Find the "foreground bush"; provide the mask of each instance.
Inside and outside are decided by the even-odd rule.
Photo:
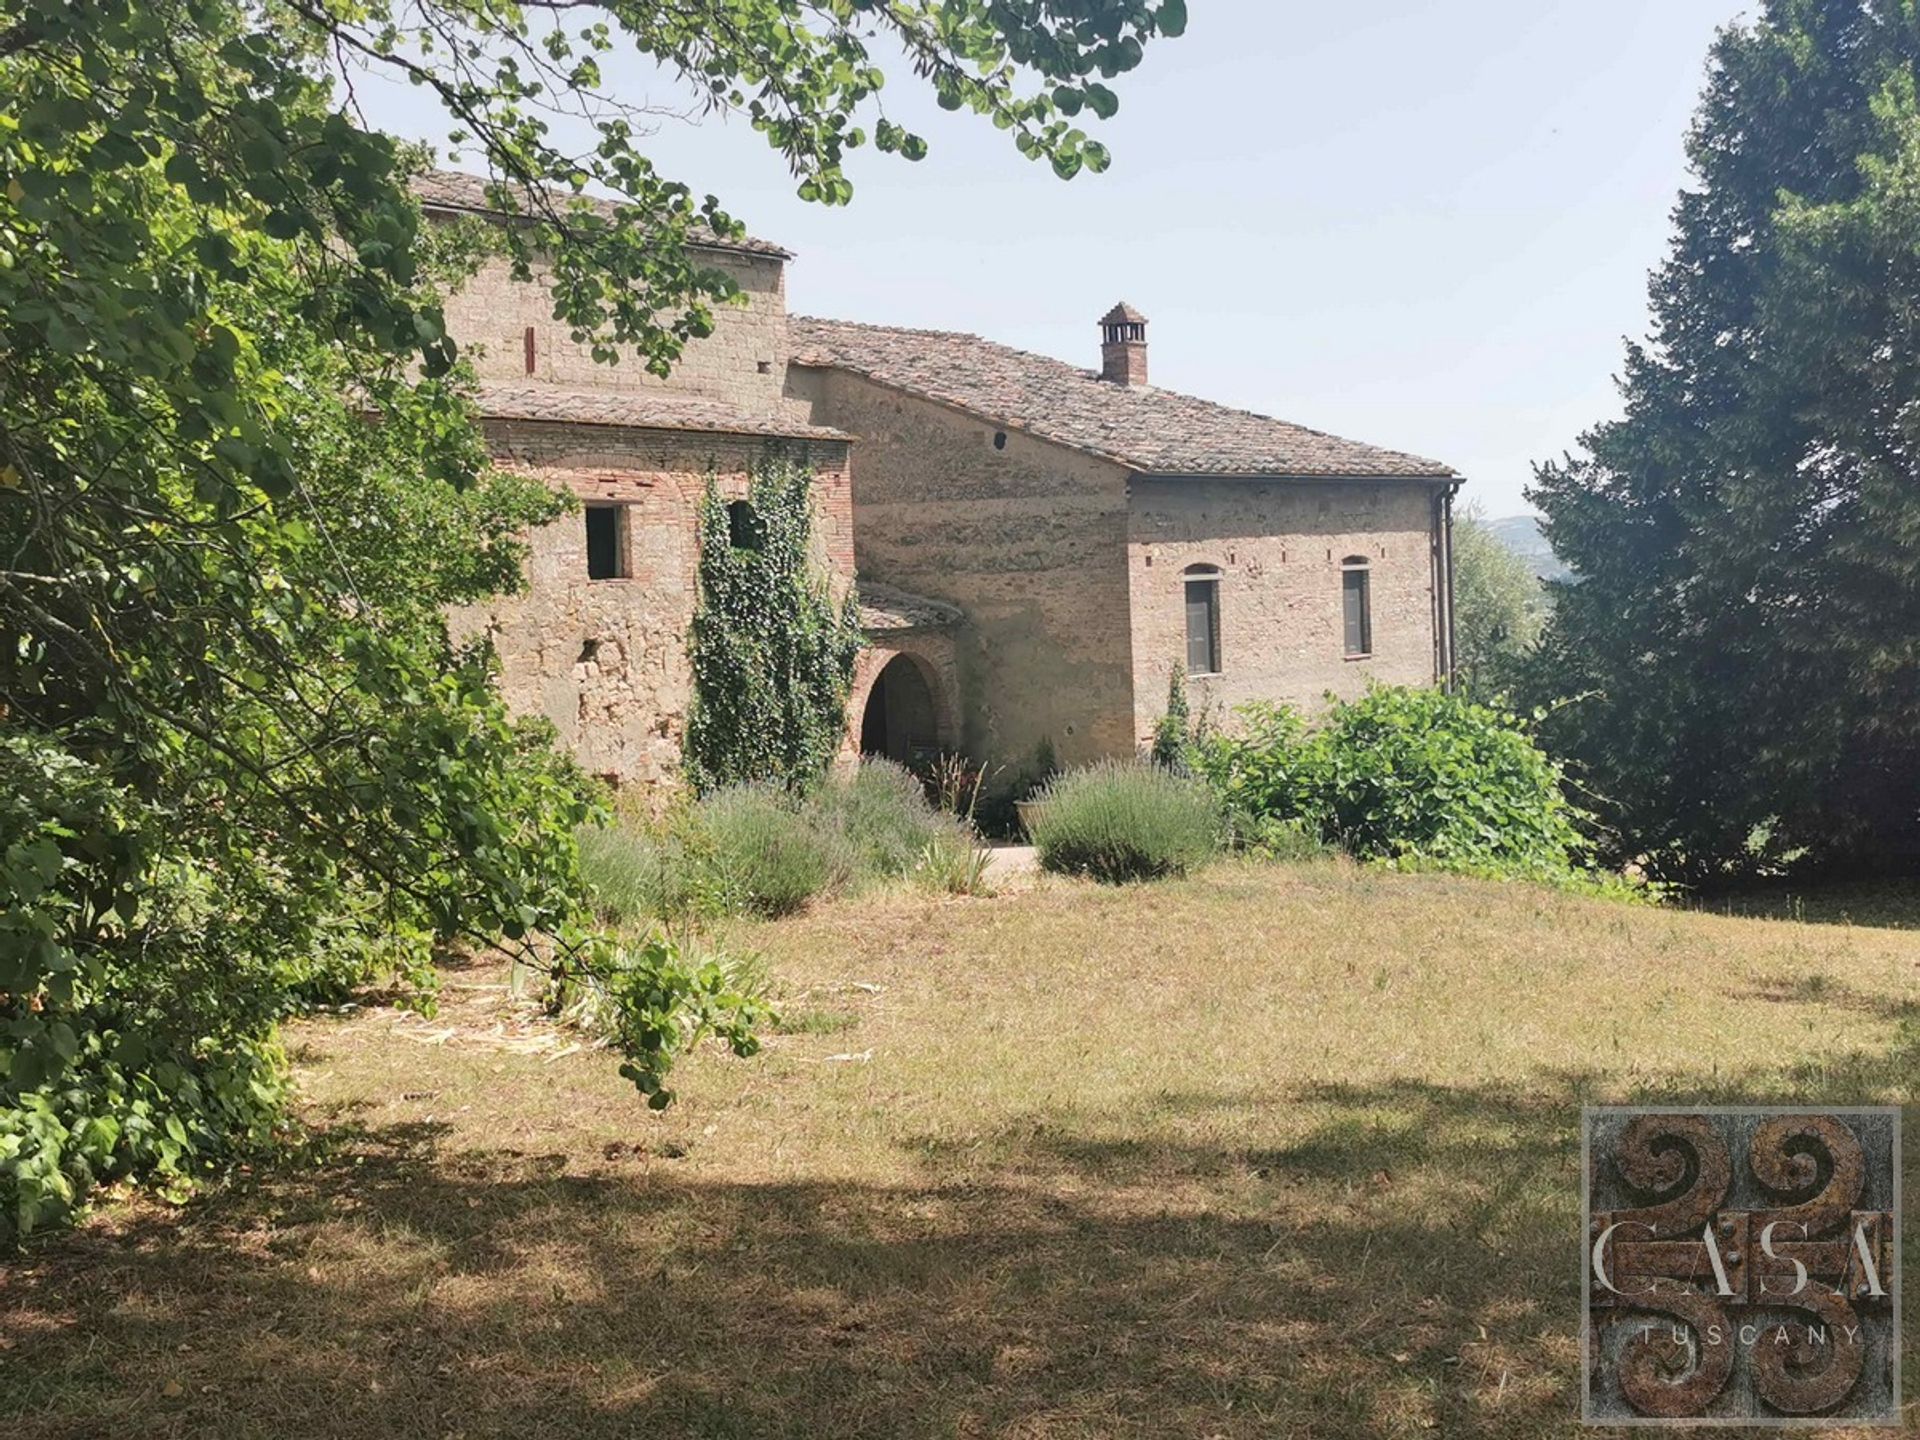
[[[882,85],[867,46],[900,40],[943,99],[1020,125],[1020,148],[1066,175],[1105,168],[1106,149],[1053,113],[1112,108],[1091,71],[1128,69],[1146,42],[1184,28],[1183,5],[1123,6],[1090,27],[1076,7],[888,6],[859,27],[848,6],[724,5],[719,25],[653,1],[616,7],[618,26],[539,34],[520,7],[433,0],[411,5],[81,4],[29,0],[0,19],[0,592],[0,1165],[0,1240],[61,1210],[89,1172],[165,1170],[168,1144],[198,1173],[274,1117],[272,1027],[309,956],[325,945],[349,970],[397,931],[436,943],[508,944],[554,981],[620,997],[628,1069],[655,1088],[678,1042],[716,1012],[713,989],[662,948],[613,957],[583,929],[575,829],[592,815],[591,788],[500,701],[486,644],[451,645],[443,615],[521,582],[523,537],[564,503],[536,479],[493,473],[445,324],[440,292],[491,247],[542,285],[582,352],[664,376],[738,287],[703,257],[702,236],[738,232],[711,196],[699,207],[643,159],[626,109],[592,58],[621,39],[735,109],[777,97],[776,139],[811,199],[846,200],[841,141]],[[423,222],[394,139],[366,127],[338,64],[348,54],[371,72],[405,73],[456,118],[509,221],[477,235]],[[812,703],[778,760],[832,753],[857,635],[773,610],[694,656],[700,680],[762,678],[791,662]],[[593,138],[559,149],[527,105],[555,80],[592,116]],[[719,715],[705,686],[698,716],[757,739],[763,713]],[[882,119],[880,148],[918,154],[924,142]],[[100,1102],[74,1130],[71,1097],[98,1078]],[[591,180],[623,197],[611,218],[579,191]],[[732,568],[782,563],[795,536],[768,534],[767,556]],[[735,691],[747,706],[768,698],[765,684]],[[538,45],[539,79],[514,62]]]
[[[722,908],[770,917],[791,914],[816,895],[845,885],[855,873],[857,853],[840,826],[819,823],[818,807],[796,802],[788,793],[770,786],[747,786],[721,791],[701,801],[697,809],[697,832],[690,848],[709,879],[709,892]]]
[[[699,953],[658,931],[648,933],[639,945],[612,945],[591,975],[561,973],[551,977],[546,991],[549,1011],[604,1036],[624,1055],[677,1054],[711,1035],[724,1041],[736,1056],[747,1058],[760,1050],[757,1031],[773,1014],[765,1000],[766,984],[755,958]],[[664,1083],[665,1068],[625,1060],[618,1073],[635,1084],[653,1110],[665,1109],[675,1097]]]
[[[516,721],[499,695],[491,648],[451,640],[443,615],[523,583],[524,535],[565,507],[540,481],[495,472],[456,382],[433,287],[453,274],[405,190],[389,141],[346,145],[336,105],[290,76],[247,99],[252,64],[297,51],[241,44],[242,10],[196,7],[194,25],[127,7],[38,6],[0,58],[0,90],[36,127],[0,126],[0,171],[34,181],[0,190],[0,639],[0,1244],[66,1217],[97,1181],[131,1176],[177,1193],[271,1139],[284,1120],[280,1018],[386,965],[426,968],[438,946],[507,947],[557,985],[597,987],[631,1010],[611,1032],[654,1097],[679,1045],[711,1023],[749,1044],[722,995],[657,951],[620,956],[588,927],[573,835],[597,810],[596,791],[538,721]],[[281,157],[269,189],[226,186],[210,170],[246,149]],[[167,36],[167,59],[147,68],[148,43],[109,56],[101,47],[135,14]],[[148,131],[172,93],[186,108]]]
[[[1031,832],[1042,867],[1058,873],[1086,875],[1112,884],[1184,874],[1217,851],[1221,838],[1220,808],[1205,786],[1152,766],[1105,761],[1056,777],[1041,793]]]
[[[978,893],[984,886],[985,854],[963,820],[932,808],[918,778],[886,760],[867,760],[847,776],[830,776],[805,796],[769,784],[738,786],[706,796],[655,827],[630,826],[581,832],[582,868],[602,916],[620,922],[743,914],[776,917],[792,913],[817,896],[908,877],[945,893]]]
[[[600,917],[613,922],[637,922],[680,913],[688,907],[680,897],[670,898],[675,875],[685,871],[672,854],[675,847],[668,836],[638,825],[616,824],[581,828],[578,837],[582,875]]]
[[[911,873],[928,845],[963,828],[953,817],[936,811],[929,803],[922,782],[906,768],[885,759],[864,759],[849,777],[833,777],[810,796],[808,809],[823,827],[839,833],[854,853],[858,878],[897,878]]]
[[[1543,752],[1519,717],[1436,689],[1382,686],[1355,701],[1336,703],[1316,730],[1283,706],[1259,705],[1243,708],[1238,731],[1207,736],[1193,747],[1194,766],[1219,796],[1239,837],[1257,843],[1281,827],[1318,837],[1360,858],[1549,879],[1578,876],[1590,853],[1577,827],[1579,813],[1564,796],[1560,768]]]
[[[957,895],[983,895],[991,893],[988,875],[992,852],[979,841],[965,825],[956,823],[928,840],[916,857],[912,876],[920,885],[938,893]]]
[[[1359,700],[1335,706],[1319,738],[1324,757],[1318,794],[1328,837],[1360,859],[1412,855],[1527,874],[1562,873],[1574,867],[1587,853],[1561,785],[1561,774],[1516,716],[1434,689],[1380,687]]]
[[[1297,711],[1282,705],[1258,701],[1238,708],[1233,730],[1211,732],[1188,747],[1189,764],[1221,800],[1238,844],[1279,824],[1302,827],[1318,835],[1321,829],[1321,791],[1324,774],[1324,748],[1310,743],[1306,722]]]

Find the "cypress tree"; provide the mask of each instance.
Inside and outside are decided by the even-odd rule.
[[[1670,256],[1652,278],[1653,337],[1629,349],[1622,385],[1626,414],[1585,434],[1580,453],[1540,467],[1530,496],[1545,512],[1548,538],[1579,579],[1560,586],[1553,620],[1530,679],[1536,698],[1580,697],[1556,711],[1546,730],[1588,783],[1618,859],[1640,859],[1659,876],[1691,884],[1787,870],[1910,868],[1920,862],[1920,263],[1920,109],[1914,92],[1920,23],[1913,0],[1767,0],[1757,21],[1722,32],[1687,147],[1696,181],[1679,199]]]

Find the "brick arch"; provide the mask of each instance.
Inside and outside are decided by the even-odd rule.
[[[959,749],[960,733],[952,642],[944,635],[928,634],[868,647],[859,655],[848,705],[848,731],[843,748],[843,758],[851,762],[859,758],[870,705],[888,673],[913,675],[924,688],[930,710],[930,747],[946,753]]]

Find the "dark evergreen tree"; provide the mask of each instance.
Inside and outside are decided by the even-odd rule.
[[[1557,711],[1546,732],[1576,763],[1620,858],[1641,858],[1660,876],[1695,884],[1783,868],[1911,868],[1920,862],[1920,134],[1915,82],[1920,16],[1910,0],[1768,0],[1756,22],[1722,32],[1688,146],[1697,182],[1679,199],[1671,256],[1652,278],[1653,339],[1629,350],[1623,383],[1626,415],[1583,436],[1583,453],[1539,468],[1533,492],[1555,549],[1581,577],[1559,588],[1555,615],[1530,680],[1537,698],[1581,697]]]

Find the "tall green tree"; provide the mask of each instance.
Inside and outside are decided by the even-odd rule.
[[[1920,362],[1920,112],[1914,97],[1920,14],[1910,0],[1768,0],[1757,19],[1722,33],[1688,145],[1696,181],[1677,204],[1672,254],[1652,280],[1653,337],[1627,353],[1624,417],[1585,434],[1582,453],[1539,468],[1533,492],[1555,549],[1582,577],[1562,587],[1534,682],[1543,696],[1582,697],[1558,711],[1548,733],[1575,761],[1622,857],[1642,857],[1662,876],[1696,884],[1784,867],[1846,869],[1920,865]]]
[[[1526,560],[1495,533],[1478,510],[1468,507],[1455,514],[1453,536],[1456,677],[1472,695],[1486,699],[1509,691],[1543,629],[1549,605],[1547,593]]]
[[[739,229],[714,201],[658,174],[636,149],[633,111],[601,86],[599,59],[620,45],[660,62],[709,107],[740,110],[789,160],[810,199],[845,201],[844,152],[865,143],[916,157],[925,144],[878,112],[873,43],[901,49],[946,106],[982,112],[1064,176],[1106,160],[1070,116],[1114,109],[1103,80],[1137,64],[1143,41],[1184,23],[1180,0],[1045,0],[1015,7],[979,0],[620,0],[598,7],[567,0],[0,0],[0,1237],[45,1222],[100,1176],[141,1171],[183,1183],[276,1124],[282,1075],[273,1024],[297,996],[378,961],[417,964],[440,941],[508,944],[608,1017],[631,1079],[658,1105],[674,1053],[709,1030],[748,1050],[750,1005],[661,943],[625,952],[587,925],[572,832],[597,811],[591,790],[538,727],[513,723],[496,695],[492,654],[448,641],[443,608],[518,584],[521,531],[553,515],[554,497],[491,469],[468,412],[439,297],[487,244],[504,248],[523,278],[544,266],[555,309],[599,355],[666,371],[734,290],[689,241]],[[427,226],[408,189],[415,156],[361,124],[351,88],[364,70],[404,76],[434,96],[515,222],[481,235]],[[583,152],[561,149],[549,119],[559,108],[593,117]],[[579,195],[590,181],[621,197],[610,210]]]

